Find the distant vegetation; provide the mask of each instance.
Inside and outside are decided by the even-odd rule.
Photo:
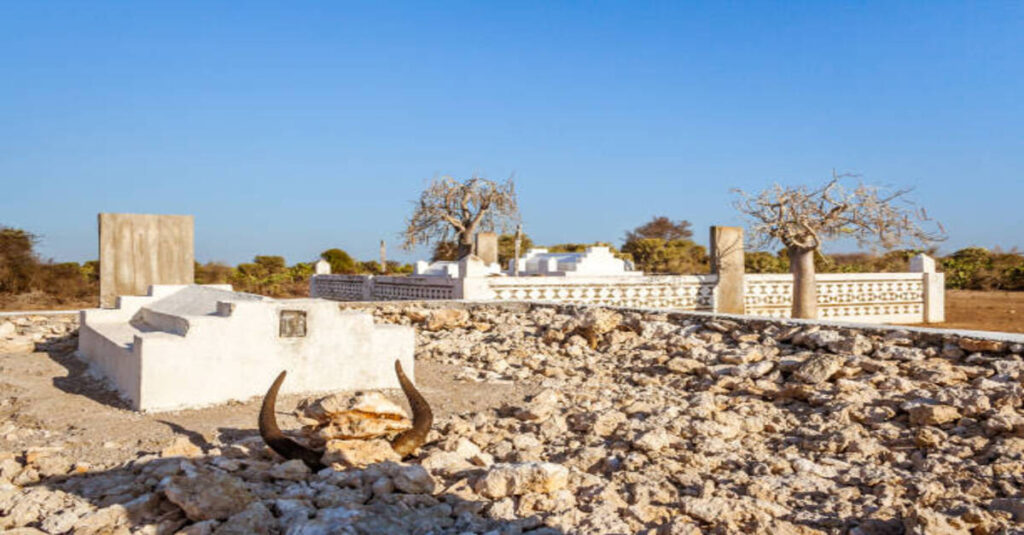
[[[0,226],[0,309],[96,306],[99,289],[99,267],[97,261],[59,263],[40,258],[35,250],[38,237],[25,230]],[[616,256],[633,261],[637,269],[650,273],[679,274],[707,273],[709,269],[707,249],[693,242],[688,221],[674,222],[658,217],[626,234],[625,244],[619,250],[607,242],[554,244],[546,247],[551,252],[581,252],[594,245],[609,246]],[[236,290],[278,297],[308,296],[308,281],[313,272],[313,263],[303,262],[288,266],[282,256],[262,255],[234,267],[220,262],[195,263],[195,281],[201,284],[231,284]],[[940,270],[946,273],[946,286],[951,289],[1024,291],[1024,255],[1020,251],[969,247],[937,259]],[[815,255],[815,270],[824,273],[855,272],[904,272],[909,270],[909,259],[920,250],[898,250],[879,255],[862,253]],[[340,248],[324,250],[320,257],[331,263],[333,273],[360,274],[377,274],[381,273],[379,261],[357,261]],[[789,273],[789,256],[782,252],[749,251],[744,255],[747,273]],[[504,266],[514,253],[514,238],[508,234],[499,236],[499,256]],[[438,242],[435,248],[435,259],[454,259],[457,248],[452,242]],[[412,265],[388,261],[388,274],[407,274],[412,272]],[[529,236],[523,235],[521,254],[536,246]]]
[[[309,279],[314,272],[314,264],[302,262],[287,267],[283,256],[256,256],[252,262],[240,264],[233,268],[221,263],[196,264],[195,273],[196,284],[231,284],[238,291],[278,297],[308,296]],[[343,274],[379,274],[383,272],[378,261],[356,261],[342,249],[332,248],[321,253],[321,258],[330,263],[332,273]],[[388,261],[388,274],[406,274],[412,272],[412,265]]]
[[[92,261],[81,264],[74,262],[59,263],[41,260],[35,251],[38,236],[21,229],[0,226],[0,306],[6,307],[6,303],[38,302],[42,304],[69,305],[95,305],[98,301],[98,261]]]
[[[36,235],[21,229],[0,226],[0,309],[36,309],[50,307],[88,307],[97,305],[99,290],[99,263],[95,260],[84,262],[55,262],[40,258],[35,249],[38,239]],[[313,264],[305,261],[287,267],[283,256],[260,256],[234,267],[219,262],[195,263],[195,281],[199,284],[231,284],[235,290],[277,297],[307,296],[309,279],[313,272]],[[382,272],[378,261],[356,261],[341,249],[329,249],[320,256],[330,262],[334,273],[375,274]],[[412,265],[388,261],[388,274],[412,273]]]

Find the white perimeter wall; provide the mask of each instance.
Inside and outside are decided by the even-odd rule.
[[[382,277],[339,275],[315,275],[311,281],[311,296],[346,301],[461,299],[481,300],[536,301],[714,312],[718,278],[714,275],[666,276],[493,277],[456,279],[445,277]],[[820,319],[873,323],[927,323],[944,321],[944,275],[939,273],[853,273],[849,274],[820,274],[816,276]],[[792,303],[792,274],[748,274],[743,277],[745,314],[774,317],[789,317]]]

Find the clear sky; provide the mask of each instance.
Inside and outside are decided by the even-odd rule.
[[[96,214],[100,211],[195,214],[197,260],[238,263],[258,254],[282,254],[291,263],[313,259],[324,249],[338,246],[363,259],[376,258],[379,239],[388,239],[392,258],[412,260],[425,252],[398,253],[397,236],[426,180],[438,175],[517,177],[525,229],[539,243],[615,240],[655,214],[691,220],[703,244],[710,224],[739,224],[728,189],[826,180],[832,169],[861,173],[867,182],[916,188],[913,196],[949,230],[946,252],[969,245],[1024,246],[1024,2],[663,2],[418,2],[0,2],[0,223],[42,234],[41,252],[60,261],[96,258]]]

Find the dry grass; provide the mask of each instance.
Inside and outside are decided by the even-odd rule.
[[[83,298],[58,298],[50,294],[38,291],[13,295],[7,294],[0,294],[0,311],[62,310],[77,310],[85,308],[94,308],[100,305],[98,296]]]
[[[1024,292],[953,290],[946,290],[946,323],[927,325],[931,327],[1024,333]]]

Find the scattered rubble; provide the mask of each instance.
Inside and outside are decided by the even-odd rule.
[[[66,314],[49,314],[45,315],[33,314],[14,316],[0,316],[0,354],[30,353],[34,351],[63,350],[69,350],[77,347],[77,337],[79,317],[76,312]]]
[[[284,462],[252,438],[200,448],[183,439],[98,472],[56,450],[0,452],[0,530],[36,529],[46,533],[492,533],[496,534],[623,533],[673,534],[722,533],[1003,533],[1021,529],[1024,517],[1024,359],[1021,345],[910,331],[797,326],[767,320],[746,322],[682,315],[549,306],[478,306],[433,309],[422,304],[383,304],[372,307],[378,321],[425,326],[417,332],[417,360],[458,366],[465,381],[533,381],[536,393],[498,408],[439,417],[419,455],[399,463],[383,436],[396,431],[388,424],[405,416],[379,398],[334,396],[300,405],[305,439],[325,441],[339,468],[313,473],[299,461]]]

